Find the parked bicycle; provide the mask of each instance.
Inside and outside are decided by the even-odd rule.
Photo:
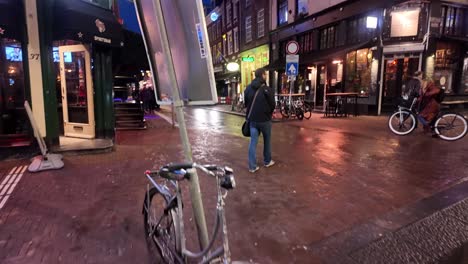
[[[231,263],[231,259],[227,234],[227,228],[224,209],[226,199],[228,191],[235,188],[235,181],[233,170],[228,167],[220,167],[212,165],[201,165],[194,163],[187,164],[170,164],[163,167],[157,171],[146,171],[145,174],[152,186],[148,185],[143,205],[144,225],[145,234],[150,251],[154,245],[164,263],[187,263],[189,259],[199,260],[199,263],[212,263],[216,261],[227,264]],[[186,239],[184,231],[182,193],[181,188],[179,183],[185,180],[190,181],[191,176],[190,169],[198,169],[202,171],[206,174],[215,178],[217,183],[217,196],[216,219],[213,233],[207,247],[200,252],[196,253],[188,250],[185,243]],[[213,246],[218,234],[220,226],[222,226],[222,245],[213,250]],[[157,183],[154,178],[158,176],[166,180],[162,184]]]
[[[305,116],[304,109],[304,105],[301,99],[295,99],[290,102],[288,97],[282,97],[278,102],[278,106],[280,110],[280,112],[283,118],[295,117],[302,121]],[[310,111],[306,119],[309,119],[311,115]]]
[[[449,141],[454,141],[462,138],[467,134],[468,128],[467,120],[460,114],[452,112],[443,112],[441,111],[431,124],[431,129],[442,139]],[[410,134],[412,132],[417,128],[418,122],[418,114],[415,109],[415,107],[417,100],[417,96],[411,100],[404,101],[407,105],[399,105],[397,111],[390,116],[388,123],[390,130],[397,135],[401,136]]]
[[[241,113],[246,113],[246,107],[243,101],[241,96],[239,95],[232,101],[231,110],[234,111]]]

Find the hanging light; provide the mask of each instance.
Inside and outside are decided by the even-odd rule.
[[[238,71],[240,67],[238,63],[236,62],[231,62],[229,63],[228,63],[226,67],[229,72],[234,72]]]

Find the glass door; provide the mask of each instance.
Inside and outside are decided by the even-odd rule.
[[[95,138],[94,104],[91,68],[90,53],[84,45],[74,45],[72,46],[60,46],[59,48],[61,81],[64,129],[64,133],[67,137],[90,138]]]
[[[384,78],[384,82],[383,105],[391,106],[395,106],[401,96],[404,87],[408,81],[419,68],[419,57],[404,57],[406,58],[390,59],[385,60]]]
[[[317,81],[315,95],[315,108],[321,109],[323,108],[324,110],[325,96],[325,92],[327,88],[327,67],[324,65],[318,65],[317,68]]]

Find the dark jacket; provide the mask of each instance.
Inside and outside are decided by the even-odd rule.
[[[419,79],[415,78],[411,78],[406,84],[405,91],[404,89],[404,94],[409,95],[407,96],[414,97],[419,96],[419,94],[421,87],[421,82]]]
[[[244,101],[247,108],[246,119],[253,104],[252,112],[250,116],[249,121],[258,122],[262,122],[271,121],[272,115],[275,108],[275,103],[274,92],[272,88],[268,87],[263,79],[259,78],[255,78],[252,82],[247,88],[244,93]],[[259,91],[254,103],[253,102],[257,89]]]

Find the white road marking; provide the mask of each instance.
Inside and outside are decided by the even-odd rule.
[[[2,183],[0,187],[1,192],[0,195],[0,209],[4,208],[3,207],[6,203],[12,193],[14,189],[17,185],[18,184],[27,168],[27,166],[20,166],[22,167],[17,167],[13,168],[7,176]]]

